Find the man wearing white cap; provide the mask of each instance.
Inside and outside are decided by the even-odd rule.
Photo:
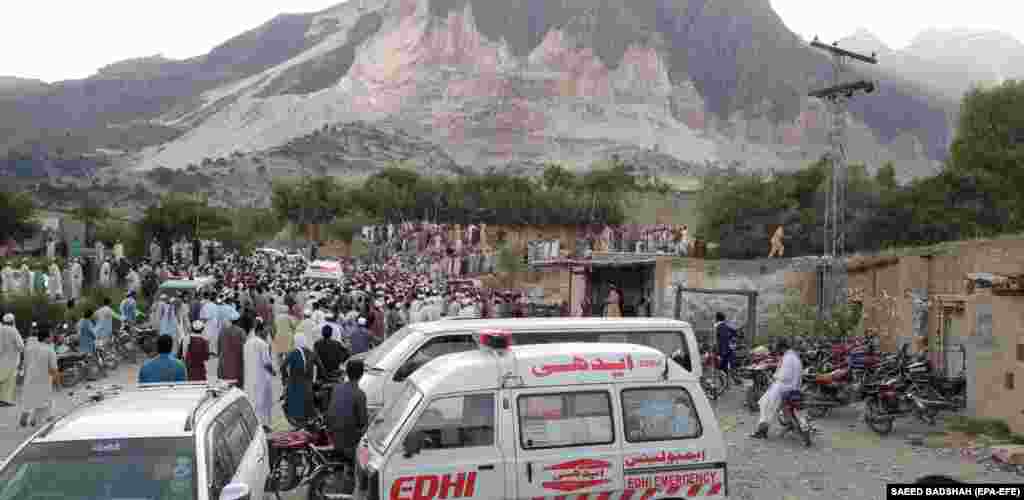
[[[317,338],[316,331],[317,322],[313,318],[313,311],[310,309],[305,309],[303,312],[304,319],[300,322],[296,332],[296,336],[304,336],[307,342],[307,345],[312,345],[311,340],[315,340]]]
[[[13,314],[8,313],[3,316],[0,326],[0,406],[13,406],[15,402],[15,392],[18,366],[21,354],[25,347],[24,341],[15,326],[15,318]]]

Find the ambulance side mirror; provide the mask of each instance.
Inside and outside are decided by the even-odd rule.
[[[403,443],[404,457],[407,459],[419,454],[425,446],[428,438],[426,436],[422,431],[413,431],[406,436]]]
[[[400,382],[406,380],[411,374],[415,372],[419,365],[415,360],[411,359],[405,363],[398,368],[395,373],[394,378],[395,382]]]

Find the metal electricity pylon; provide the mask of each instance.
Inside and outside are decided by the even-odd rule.
[[[826,101],[830,115],[829,139],[830,151],[827,156],[831,167],[831,176],[826,198],[824,236],[824,259],[818,270],[818,314],[821,319],[836,305],[842,303],[846,288],[844,266],[842,261],[846,248],[846,220],[848,179],[846,145],[847,104],[858,93],[873,93],[876,87],[873,82],[865,80],[842,82],[843,72],[848,69],[851,61],[855,60],[870,64],[878,64],[874,54],[867,56],[840,48],[837,42],[830,45],[821,43],[816,36],[810,46],[830,53],[833,62],[832,85],[826,88],[812,91],[809,95]]]

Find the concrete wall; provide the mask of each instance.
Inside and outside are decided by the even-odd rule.
[[[758,332],[765,332],[769,315],[774,307],[784,302],[787,292],[795,293],[809,303],[808,296],[814,296],[813,270],[816,264],[816,258],[737,260],[709,260],[681,258],[675,260],[671,279],[672,285],[666,292],[667,299],[661,311],[661,315],[670,317],[673,313],[675,285],[692,288],[754,290],[759,291],[757,313]],[[714,321],[714,313],[721,311],[731,320],[741,325],[746,323],[747,297],[740,295],[718,295],[691,293],[683,293],[682,319],[691,322],[698,331],[710,329]]]

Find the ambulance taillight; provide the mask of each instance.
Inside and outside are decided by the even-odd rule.
[[[480,331],[478,337],[478,342],[480,346],[496,350],[507,350],[511,344],[511,333],[504,330],[489,329]]]

